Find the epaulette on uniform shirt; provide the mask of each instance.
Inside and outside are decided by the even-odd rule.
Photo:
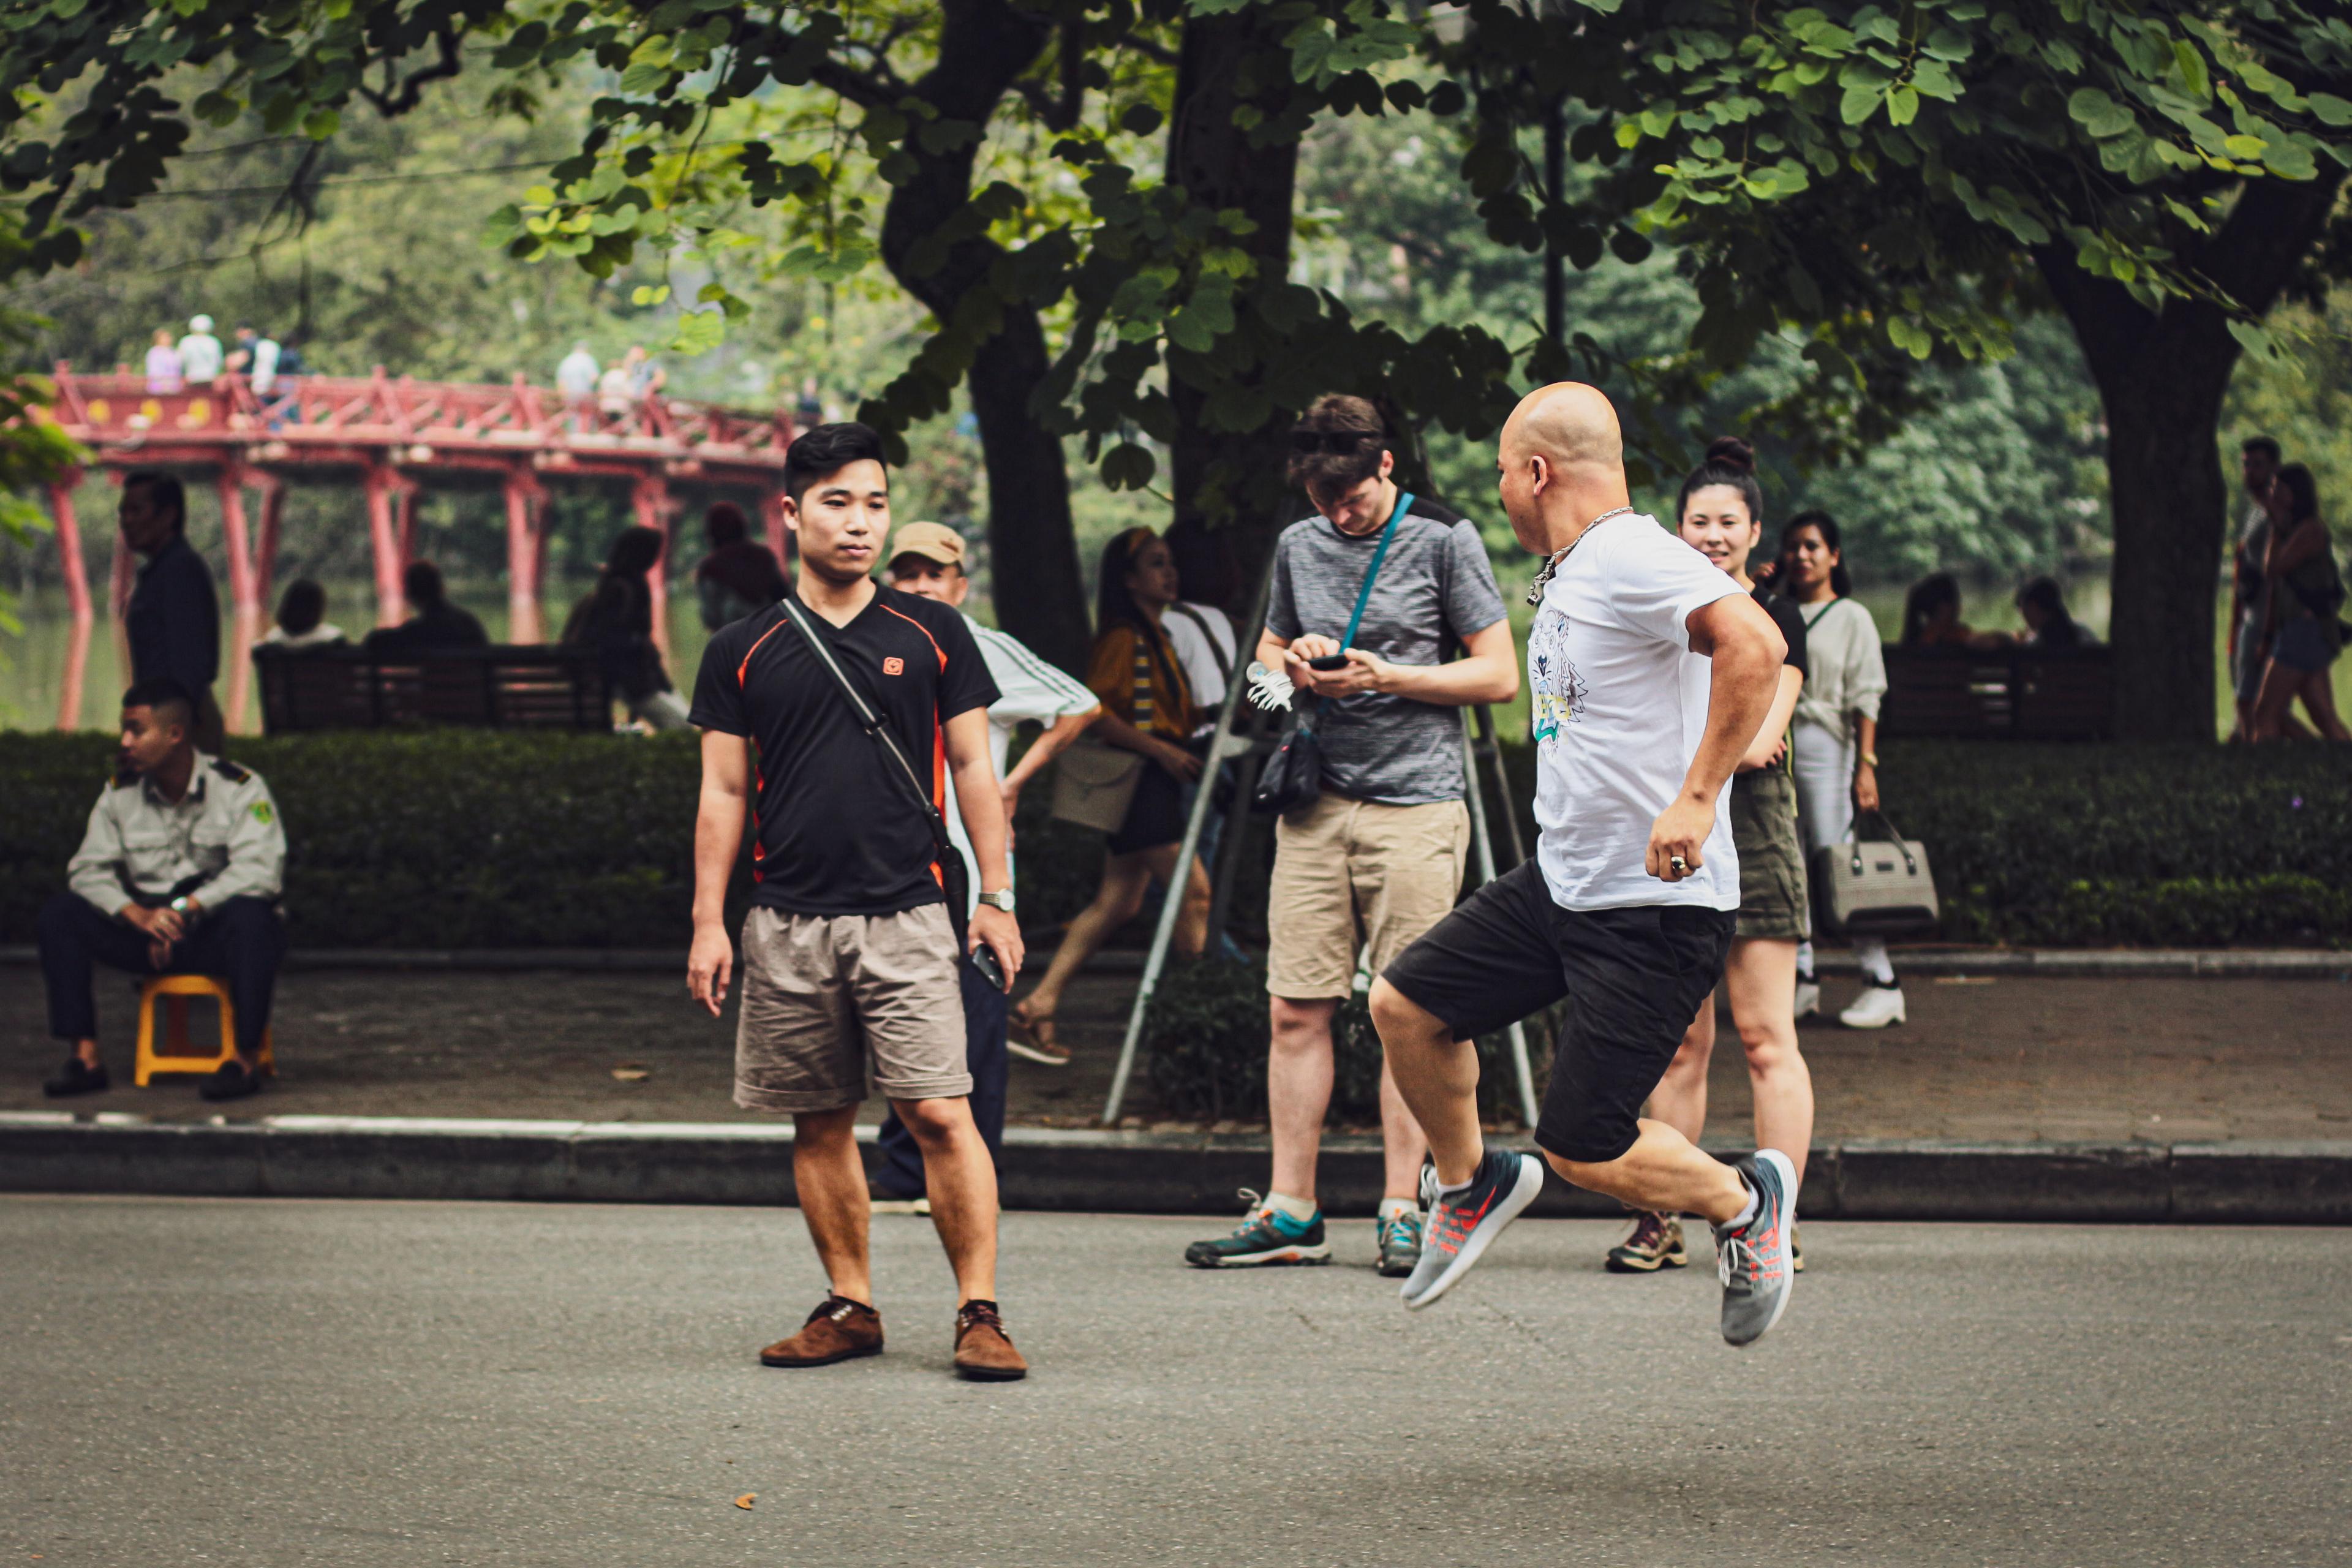
[[[249,771],[226,759],[215,759],[212,765],[215,772],[232,784],[243,784],[252,776]]]

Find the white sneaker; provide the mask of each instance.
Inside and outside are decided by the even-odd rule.
[[[1795,986],[1793,1017],[1799,1019],[1818,1016],[1820,1012],[1821,993],[1818,982],[1800,980]]]
[[[1866,987],[1853,1004],[1840,1015],[1840,1022],[1846,1027],[1857,1029],[1878,1029],[1907,1021],[1905,999],[1900,986],[1883,986],[1874,983]]]

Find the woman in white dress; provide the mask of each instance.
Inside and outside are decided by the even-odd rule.
[[[1799,799],[1799,825],[1810,861],[1822,847],[1847,840],[1857,811],[1875,811],[1880,805],[1875,743],[1880,700],[1887,687],[1880,637],[1869,612],[1852,596],[1837,524],[1825,512],[1799,513],[1783,531],[1778,586],[1798,603],[1806,630],[1809,668],[1791,729],[1791,762]],[[1867,983],[1861,995],[1839,1017],[1848,1027],[1875,1029],[1906,1021],[1905,1001],[1883,940],[1857,939],[1854,951]],[[1800,1018],[1819,1012],[1820,994],[1811,942],[1800,947],[1796,1012]]]

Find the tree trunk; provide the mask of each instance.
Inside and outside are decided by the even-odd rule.
[[[1062,444],[1032,411],[1031,395],[1047,376],[1050,364],[1043,327],[1032,304],[974,301],[999,314],[998,324],[974,351],[967,379],[988,476],[990,553],[996,614],[1003,629],[1065,670],[1083,671],[1090,636]],[[982,233],[953,243],[938,267],[917,270],[917,247],[970,203],[977,143],[933,153],[912,136],[903,145],[917,165],[915,174],[893,189],[879,237],[882,258],[897,280],[944,323],[950,321],[1008,253]],[[1001,99],[1040,56],[1053,33],[1046,24],[998,0],[951,0],[944,5],[938,66],[914,84],[913,95],[932,105],[941,118],[987,126]]]
[[[2074,331],[2101,395],[2107,425],[2114,551],[2111,577],[2115,734],[2121,740],[2213,742],[2215,735],[2215,615],[2220,570],[2228,540],[2229,492],[2218,445],[2221,410],[2242,350],[2221,309],[2201,300],[2171,300],[2159,313],[2147,310],[2118,284],[2084,273],[2069,250],[2037,252],[2039,268]],[[2275,303],[2324,231],[2341,175],[2300,184],[2265,178],[2248,182],[2227,223],[2189,260],[2258,319]]]
[[[1255,259],[1260,280],[1280,283],[1288,277],[1298,142],[1286,139],[1257,146],[1234,121],[1237,110],[1255,107],[1270,121],[1278,116],[1294,88],[1282,37],[1292,24],[1269,22],[1262,6],[1232,14],[1189,16],[1184,25],[1168,144],[1167,178],[1186,191],[1193,205],[1214,212],[1237,208],[1257,225],[1254,232],[1234,241]],[[1178,422],[1171,458],[1175,523],[1233,530],[1242,595],[1253,592],[1276,534],[1292,519],[1286,479],[1287,411],[1278,408],[1255,429],[1237,432],[1213,428],[1207,416],[1208,393],[1186,375],[1202,373],[1198,358],[1171,350],[1169,392]],[[1244,303],[1238,312],[1241,339],[1256,344],[1278,341]],[[1246,386],[1268,379],[1262,360],[1243,370],[1236,378]]]

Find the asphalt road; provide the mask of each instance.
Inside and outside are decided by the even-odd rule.
[[[0,1564],[2341,1564],[2352,1557],[2352,1231],[1814,1224],[1790,1315],[1761,1346],[1738,1353],[1716,1338],[1712,1271],[1628,1280],[1598,1268],[1613,1225],[1527,1222],[1444,1303],[1412,1316],[1369,1270],[1370,1226],[1337,1226],[1337,1267],[1201,1276],[1177,1261],[1204,1221],[1017,1215],[1005,1223],[1005,1310],[1036,1373],[1021,1385],[962,1385],[949,1375],[950,1286],[925,1221],[877,1219],[877,1272],[890,1352],[814,1373],[762,1371],[752,1352],[795,1324],[822,1290],[794,1213],[731,1209],[23,1197],[0,1204]]]

